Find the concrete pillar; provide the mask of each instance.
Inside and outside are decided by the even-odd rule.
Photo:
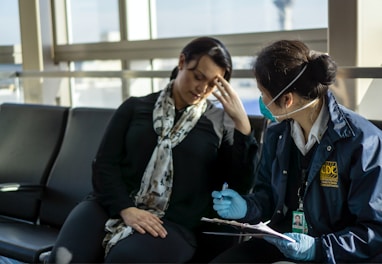
[[[382,17],[379,11],[382,7],[382,1],[378,0],[328,0],[328,53],[335,59],[339,66],[344,67],[348,66],[359,67],[372,67],[381,66],[382,62]],[[378,109],[379,102],[375,101],[382,96],[382,90],[378,91],[379,96],[375,97],[375,91],[371,90],[370,84],[372,80],[360,79],[340,79],[334,89],[336,94],[344,105],[370,118],[370,115]],[[374,96],[368,96],[369,94]]]
[[[58,70],[58,66],[53,63],[53,34],[51,17],[51,1],[43,0],[19,0],[19,10],[20,26],[22,53],[23,71],[33,71]],[[54,81],[46,79],[32,77],[34,78],[22,78],[21,83],[24,94],[24,101],[27,103],[33,103],[56,104],[58,87]]]

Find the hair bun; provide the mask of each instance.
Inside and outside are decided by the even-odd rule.
[[[324,85],[330,85],[334,83],[336,78],[337,66],[334,60],[328,55],[323,53],[319,54],[318,53],[314,53],[311,57],[309,64],[311,68],[312,78],[316,79],[317,82]]]

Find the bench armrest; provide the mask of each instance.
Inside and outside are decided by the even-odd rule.
[[[33,184],[17,183],[4,183],[0,184],[0,192],[40,192],[44,189],[44,185]]]

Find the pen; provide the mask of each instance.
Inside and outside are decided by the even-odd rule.
[[[228,189],[228,183],[226,182],[224,182],[222,186],[222,190]],[[220,199],[221,201],[223,199],[223,195]]]

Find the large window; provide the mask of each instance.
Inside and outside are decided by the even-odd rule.
[[[1,0],[0,17],[0,46],[20,44],[20,37],[19,20],[18,1],[14,0]]]
[[[220,35],[302,29],[323,28],[327,27],[327,0],[191,0],[125,0],[122,4],[117,0],[106,1],[102,0],[67,0],[69,44],[96,42],[117,42],[121,40],[136,41],[156,39],[166,39],[207,35]],[[97,104],[115,106],[118,100],[131,96],[139,96],[164,88],[169,78],[153,78],[133,77],[119,82],[105,79],[94,82],[88,79],[76,79],[71,88],[74,104],[87,104],[91,102]],[[122,70],[149,71],[153,70],[162,71],[170,71],[177,63],[177,57],[165,57],[160,53],[140,59],[129,59],[125,62],[121,61]],[[237,90],[249,114],[258,114],[258,92],[254,79],[233,78],[231,82],[233,87]],[[234,56],[234,69],[249,69],[253,59],[249,53],[248,56]],[[102,61],[95,61],[77,62],[76,71],[79,65],[88,65],[83,70],[104,69]],[[106,70],[118,70],[107,66]]]
[[[71,84],[71,105],[74,106],[108,107],[115,107],[119,105],[123,99],[121,90],[122,82],[120,78],[100,77],[94,78],[96,77],[89,78],[83,77],[85,78],[73,78]],[[106,60],[101,61],[83,61],[74,63],[74,71],[121,71],[121,66],[120,61]]]
[[[286,30],[326,28],[328,24],[327,19],[327,0],[191,0],[125,0],[126,10],[121,10],[124,15],[126,26],[122,30],[126,29],[127,40],[138,40],[208,35],[247,33]],[[119,23],[119,11],[118,0],[67,0],[68,5],[69,43],[82,43],[112,41],[119,41],[121,37]]]
[[[0,103],[10,101],[14,101],[18,102],[22,101],[22,91],[19,90],[18,80],[11,73],[22,69],[22,65],[20,63],[20,35],[19,22],[18,1],[12,0],[1,0],[0,17]]]
[[[193,37],[204,35],[216,36],[226,43],[233,56],[235,70],[244,69],[231,79],[232,86],[238,91],[249,113],[256,113],[258,94],[253,76],[248,70],[254,55],[265,44],[278,38],[295,38],[303,40],[313,49],[325,52],[329,49],[341,66],[379,66],[378,45],[380,37],[376,32],[382,25],[378,15],[379,0],[358,1],[298,0],[72,0],[33,1],[1,0],[0,16],[0,101],[36,102],[80,106],[116,106],[129,96],[138,96],[162,89],[168,81],[169,71],[176,65],[179,51]],[[369,105],[370,99],[378,98],[371,90],[376,91],[379,83],[373,82],[370,89],[367,82],[346,80],[346,95],[343,100],[352,109],[361,110]],[[20,24],[19,12],[23,14]],[[21,49],[21,38],[25,44]],[[338,13],[329,10],[343,10]]]
[[[153,24],[153,32],[155,32],[157,38],[218,34],[249,33],[258,32],[301,29],[312,28],[323,28],[327,27],[327,0],[218,0],[195,0],[191,1],[187,0],[158,0],[155,6],[156,15]]]
[[[157,0],[56,0],[51,2],[54,12],[50,13],[49,8],[38,11],[47,16],[54,15],[51,20],[55,29],[55,60],[61,65],[67,65],[61,70],[92,72],[100,70],[100,74],[76,75],[68,81],[63,81],[49,95],[32,98],[34,93],[25,93],[28,100],[39,100],[46,97],[53,97],[60,102],[69,102],[74,106],[116,106],[129,96],[139,96],[162,89],[168,81],[167,73],[153,76],[130,74],[121,73],[122,79],[117,73],[110,77],[109,71],[138,71],[142,72],[159,71],[170,71],[177,63],[182,39],[204,35],[219,35],[228,39],[233,52],[234,69],[249,69],[254,55],[248,48],[249,43],[258,47],[262,44],[251,39],[250,34],[260,32],[277,34],[281,30],[327,28],[327,0]],[[258,114],[256,81],[252,78],[232,78],[231,83],[238,92],[249,114]],[[2,23],[0,27],[5,25],[15,27],[5,35],[7,40],[10,33],[19,33],[18,14],[18,2],[14,0],[4,0],[2,4],[7,4],[7,12],[2,8],[5,19],[12,9],[12,21],[9,17],[10,23]],[[231,37],[237,34],[246,35],[245,43]],[[23,82],[25,91],[36,88]],[[41,84],[43,92],[48,81],[44,80]],[[44,71],[52,69],[56,64],[44,67]],[[45,53],[44,61],[50,55]],[[248,51],[243,53],[243,47]]]
[[[67,0],[68,5],[69,43],[87,43],[92,42],[115,41],[120,41],[119,24],[118,0]]]

